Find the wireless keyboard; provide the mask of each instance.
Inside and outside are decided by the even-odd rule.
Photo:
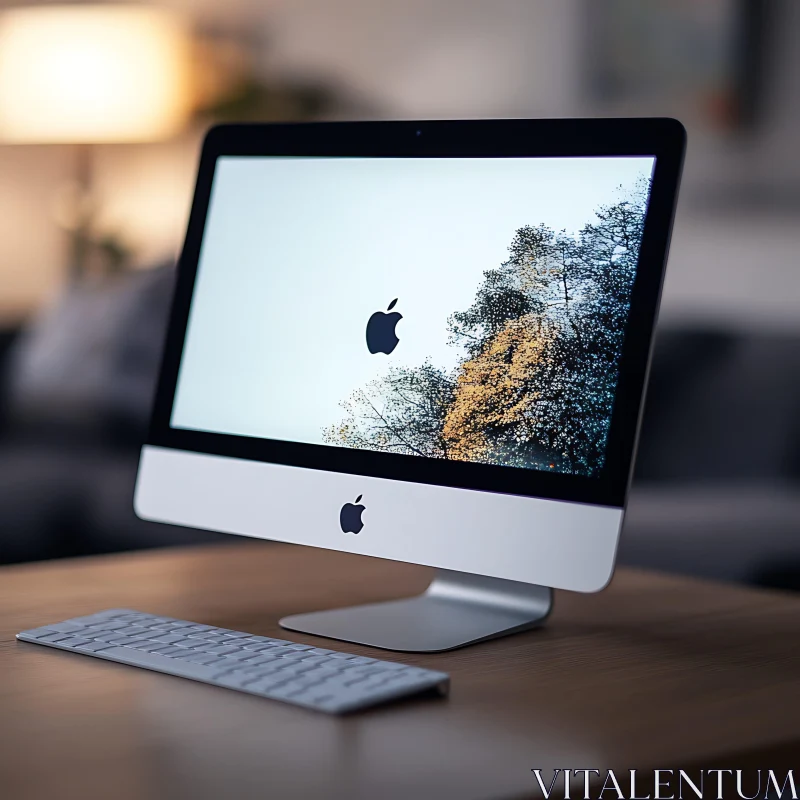
[[[113,609],[22,632],[17,635],[18,639],[195,680],[334,714],[351,712],[403,697],[429,691],[445,696],[449,688],[449,676],[444,673],[311,646],[124,609]]]

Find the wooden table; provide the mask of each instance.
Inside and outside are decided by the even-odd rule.
[[[557,594],[555,611],[546,628],[444,654],[403,656],[347,644],[339,648],[451,672],[452,692],[448,699],[407,702],[340,719],[222,689],[15,641],[16,631],[110,607],[126,607],[327,646],[329,641],[280,631],[276,620],[286,614],[407,595],[422,590],[431,576],[426,568],[297,547],[249,541],[228,546],[103,557],[0,569],[0,798],[81,798],[85,800],[244,798],[456,798],[523,797],[535,794],[531,768],[668,768],[795,765],[800,739],[800,598],[620,569],[609,589],[596,596]]]

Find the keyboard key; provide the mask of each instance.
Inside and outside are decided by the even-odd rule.
[[[152,631],[145,627],[140,625],[131,626],[125,630],[125,633],[130,636],[143,637],[147,637],[152,636]]]
[[[326,666],[324,665],[315,667],[313,671],[313,675],[318,678],[323,679],[341,674],[341,672],[336,666]]]
[[[200,662],[199,660],[195,663],[200,663],[206,665],[214,665],[221,664],[225,663],[225,659],[221,657],[209,655],[210,654],[203,654],[206,658]]]
[[[99,615],[89,615],[82,617],[77,617],[66,621],[66,622],[84,627],[94,623],[106,620],[106,617]]]
[[[221,645],[223,646],[217,646],[205,649],[205,652],[215,655],[221,656],[235,653],[244,652],[241,648],[234,646]]]
[[[176,660],[193,663],[199,663],[210,662],[216,660],[214,656],[211,656],[205,653],[196,653],[192,652],[188,653],[184,651],[176,655]]]
[[[247,660],[254,659],[254,654],[250,651],[240,650],[234,653],[230,653],[225,656],[226,660],[237,661],[243,661]],[[261,656],[256,656],[257,658]]]
[[[282,663],[283,660],[271,655],[265,654],[260,654],[253,657],[248,657],[246,663],[249,665],[258,665],[272,663]],[[238,655],[244,655],[249,651],[242,651],[244,652]]]
[[[356,663],[352,660],[344,662],[339,662],[339,668],[342,673],[351,674],[358,674],[362,670],[369,665],[361,665]]]
[[[115,631],[113,632],[106,632],[94,634],[92,635],[92,639],[99,641],[105,641],[107,642],[121,637],[119,632]]]
[[[388,671],[384,671],[375,665],[364,665],[345,672],[351,681],[357,677],[372,678],[382,675],[386,677],[394,673]]]
[[[183,640],[184,636],[177,634],[169,634],[161,636],[150,639],[154,642],[160,642],[164,644],[173,644],[174,642]]]
[[[76,645],[74,649],[93,653],[107,649],[112,646],[105,642],[90,642],[83,645]]]
[[[92,640],[87,638],[75,637],[70,637],[65,639],[61,639],[58,643],[60,646],[77,647],[79,645],[89,644]]]
[[[290,670],[296,674],[306,674],[317,670],[319,665],[313,664],[309,664],[305,662],[287,665],[284,669]]]
[[[172,656],[182,654],[186,652],[185,649],[180,648],[172,646],[168,646],[167,648],[150,652],[155,652],[163,656],[172,657]]]
[[[271,646],[281,646],[292,645],[296,643],[294,643],[286,640],[274,639],[268,637],[260,636],[250,636],[248,640],[257,643],[265,643]]]
[[[276,664],[277,665],[264,665],[263,669],[270,672],[278,673],[282,675],[291,676],[300,675],[303,670],[298,670],[297,666],[289,665],[284,666]]]
[[[308,657],[307,653],[303,651],[288,651],[284,648],[261,652],[265,655],[273,655],[276,657],[288,662],[293,661],[297,662],[310,659],[316,657]]]
[[[131,648],[142,652],[156,652],[163,649],[170,647],[169,645],[165,645],[159,642],[157,643],[149,642],[137,645],[136,645]]]
[[[134,637],[129,640],[124,646],[137,648],[138,650],[140,646],[153,644],[150,640],[140,637]]]
[[[311,656],[298,661],[297,663],[301,663],[307,666],[321,666],[330,662],[326,656]]]
[[[63,633],[76,633],[85,630],[86,626],[66,622],[64,623],[60,623],[47,627],[51,630]]]
[[[73,638],[72,634],[64,633],[52,633],[38,637],[37,637],[40,642],[54,643]]]

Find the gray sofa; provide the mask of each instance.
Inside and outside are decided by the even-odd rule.
[[[625,563],[708,577],[800,589],[800,336],[786,333],[736,333],[713,330],[666,330],[661,331],[657,341],[635,479],[619,557]]]
[[[231,541],[231,537],[137,520],[131,506],[140,446],[145,437],[175,271],[167,265],[150,270],[123,274],[103,283],[75,287],[18,333],[5,350],[0,369],[0,563],[6,563],[200,542]]]

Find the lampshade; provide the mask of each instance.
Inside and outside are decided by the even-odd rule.
[[[188,113],[188,37],[179,17],[165,10],[144,6],[112,5],[65,5],[10,9],[0,13],[0,139],[8,142],[63,143],[141,142],[162,139],[178,129]]]

